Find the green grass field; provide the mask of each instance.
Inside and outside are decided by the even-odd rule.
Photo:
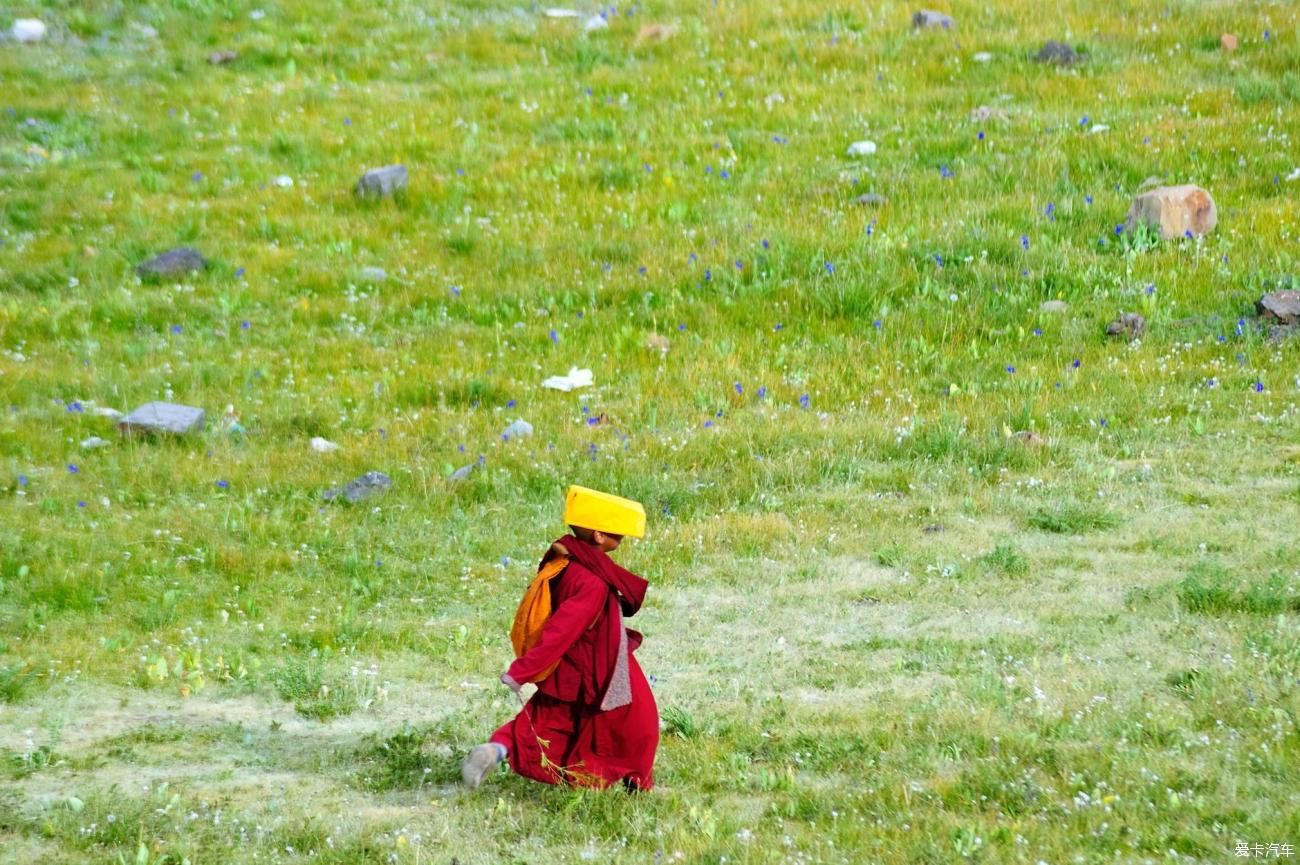
[[[887,2],[658,2],[611,10],[604,31],[505,0],[340,2],[26,0],[0,9],[0,28],[37,16],[50,27],[44,43],[0,42],[0,858],[15,863],[949,863],[1223,862],[1284,856],[1300,844],[1300,461],[1297,342],[1269,337],[1253,302],[1298,274],[1300,91],[1297,6],[1287,2],[942,2],[955,30],[913,32],[911,5]],[[502,773],[471,794],[458,788],[458,760],[518,707],[496,678],[511,658],[507,627],[538,556],[555,536],[568,483],[604,488],[646,503],[651,534],[617,556],[653,583],[637,625],[665,725],[653,792],[639,797],[542,787]],[[1166,242],[1116,228],[1147,179],[1204,185],[1218,201],[1219,226],[1204,239]],[[121,438],[100,410],[166,399],[206,409],[207,428],[182,439]],[[212,265],[183,280],[141,282],[134,266],[181,244],[196,247]],[[398,199],[359,201],[351,189],[365,169],[401,162],[411,186]],[[392,476],[392,490],[359,504],[323,501],[323,491],[373,469]],[[1031,62],[1046,38],[1070,42],[1086,59],[1070,69]],[[1148,319],[1140,341],[1107,340],[1106,322],[1131,310]],[[540,384],[574,366],[593,370],[595,385],[566,395]],[[637,40],[648,23],[677,24],[672,39]],[[535,426],[530,439],[501,436],[518,417]],[[879,145],[874,156],[844,155],[860,139]]]

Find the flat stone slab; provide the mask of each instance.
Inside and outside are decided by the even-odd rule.
[[[205,421],[205,412],[199,408],[163,402],[150,402],[139,407],[119,421],[118,427],[121,432],[130,434],[140,432],[156,433],[161,432],[182,435],[202,428]]]
[[[370,471],[348,483],[345,487],[328,489],[324,494],[325,500],[330,501],[341,497],[350,503],[355,503],[384,492],[392,487],[392,479],[383,472],[375,471]]]
[[[1282,290],[1265,294],[1256,303],[1256,310],[1261,317],[1273,320],[1283,325],[1293,326],[1300,323],[1300,291],[1294,290]]]
[[[945,14],[931,10],[920,10],[913,15],[912,22],[913,29],[951,29],[955,27],[955,22],[953,18]]]
[[[364,197],[384,197],[407,189],[409,180],[408,171],[404,165],[393,165],[367,171],[358,182],[355,189],[357,195]]]
[[[161,278],[181,276],[206,269],[208,262],[198,251],[190,247],[180,247],[163,253],[139,265],[135,270],[141,278]]]

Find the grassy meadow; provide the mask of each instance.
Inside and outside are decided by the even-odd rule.
[[[512,0],[168,0],[20,0],[0,8],[0,28],[36,16],[50,27],[41,44],[0,43],[0,862],[17,863],[923,863],[1222,862],[1280,857],[1300,844],[1300,474],[1298,346],[1257,321],[1254,300],[1300,275],[1300,71],[1296,5],[1288,2],[936,0],[957,28],[916,33],[901,2],[656,2],[607,8],[604,30]],[[664,724],[654,792],[637,796],[543,787],[502,772],[472,794],[459,788],[459,759],[518,708],[496,678],[511,658],[508,624],[542,549],[559,533],[563,488],[576,482],[644,501],[651,533],[616,555],[653,584],[637,626]],[[1219,227],[1199,240],[1167,242],[1120,228],[1133,195],[1152,181],[1201,184],[1218,202]],[[155,399],[205,408],[206,429],[182,439],[121,438],[101,409],[129,410]],[[182,280],[141,281],[135,265],[177,245],[198,248],[211,266]],[[364,202],[351,191],[363,171],[395,162],[411,171],[406,194]],[[325,502],[322,492],[374,469],[391,475],[393,489],[361,503]],[[1085,59],[1069,69],[1031,62],[1045,39],[1068,41]],[[592,369],[595,385],[568,394],[540,387],[572,367]],[[1140,340],[1106,339],[1105,327],[1123,311],[1146,316]],[[502,436],[516,418],[533,424],[532,437]],[[668,39],[637,38],[654,23],[676,27]]]

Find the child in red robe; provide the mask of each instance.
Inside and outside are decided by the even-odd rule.
[[[653,764],[659,738],[659,720],[654,696],[633,652],[642,642],[641,634],[624,626],[624,617],[637,613],[649,583],[609,559],[626,535],[643,536],[645,513],[637,503],[578,487],[570,487],[564,515],[573,533],[555,542],[543,558],[539,571],[560,556],[569,562],[551,582],[552,611],[537,642],[521,654],[499,679],[515,693],[553,666],[554,670],[537,681],[537,690],[516,717],[497,730],[487,743],[474,747],[462,765],[463,781],[475,788],[504,760],[515,772],[541,782],[603,788],[620,782],[629,790],[649,790],[653,784]]]

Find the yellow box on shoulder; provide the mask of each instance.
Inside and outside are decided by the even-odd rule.
[[[644,537],[646,526],[646,514],[641,503],[607,493],[573,485],[567,490],[564,522],[569,525],[622,536]]]

